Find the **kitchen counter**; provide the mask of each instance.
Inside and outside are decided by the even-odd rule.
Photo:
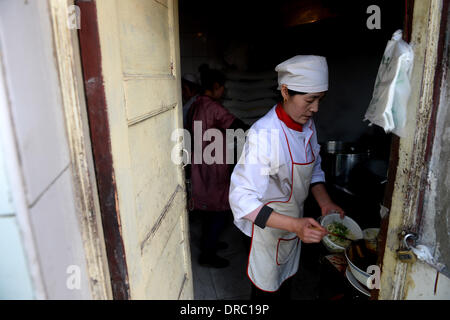
[[[347,266],[344,254],[333,254],[328,251],[322,243],[318,244],[302,244],[302,250],[301,265],[305,264],[311,273],[316,272],[317,282],[317,292],[315,292],[315,299],[326,300],[369,300],[370,298],[360,292],[351,285],[345,274]],[[380,226],[379,204],[374,200],[371,201],[365,197],[360,195],[352,195],[332,185],[327,185],[326,187],[333,201],[344,209],[347,215],[357,222],[361,229],[371,228]],[[305,216],[311,217],[316,219],[321,215],[321,211],[314,198],[310,195],[305,202]]]

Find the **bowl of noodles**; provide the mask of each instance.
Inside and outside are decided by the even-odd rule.
[[[363,233],[360,227],[354,220],[347,216],[345,216],[342,220],[339,213],[333,213],[325,216],[321,218],[320,224],[330,232],[334,233],[353,240],[363,239]],[[344,252],[347,247],[351,244],[351,241],[340,238],[340,237],[329,234],[322,238],[322,242],[327,249],[331,252]]]

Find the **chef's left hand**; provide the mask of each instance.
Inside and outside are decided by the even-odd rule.
[[[344,210],[337,205],[333,202],[330,202],[325,204],[321,207],[322,215],[323,216],[325,216],[332,213],[339,213],[342,220],[344,218],[345,214]]]

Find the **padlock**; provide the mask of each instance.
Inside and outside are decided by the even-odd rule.
[[[411,249],[407,249],[403,250],[398,250],[397,252],[397,256],[400,261],[406,263],[413,263],[417,260],[416,256]]]

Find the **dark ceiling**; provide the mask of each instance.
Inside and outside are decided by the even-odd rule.
[[[345,1],[329,0],[284,0],[272,1],[232,0],[215,1],[207,0],[179,0],[180,28],[187,17],[198,22],[198,31],[213,37],[220,38],[225,47],[231,41],[244,41],[250,44],[255,54],[251,60],[259,65],[264,64],[273,65],[274,61],[278,61],[296,54],[317,54],[326,56],[355,54],[362,55],[381,55],[387,43],[394,31],[403,27],[405,0],[349,0]],[[381,30],[369,30],[366,25],[368,17],[367,8],[371,5],[379,5],[381,12]],[[312,10],[311,16],[316,13],[324,18],[309,24],[295,24],[295,18],[308,10]]]

